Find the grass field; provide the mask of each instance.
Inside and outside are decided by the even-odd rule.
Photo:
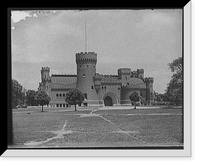
[[[106,110],[106,106],[103,110],[94,108],[80,109],[76,112],[69,109],[68,110],[60,109],[57,110],[53,109],[47,109],[47,107],[43,113],[40,109],[32,108],[13,110],[13,121],[14,139],[15,147],[25,148],[29,148],[68,147],[124,147],[147,146],[176,146],[183,145],[182,120],[182,109],[162,108],[156,109],[151,108],[145,109],[128,109]]]

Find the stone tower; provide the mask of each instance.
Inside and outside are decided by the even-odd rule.
[[[131,72],[131,69],[129,68],[121,68],[119,69],[118,70],[118,75],[120,80],[121,78],[122,82],[122,86],[124,86],[128,84],[126,83],[130,81]]]
[[[49,72],[50,74],[50,68],[48,67],[42,67],[41,73],[41,77],[42,83],[41,90],[45,91],[49,96],[50,87],[50,84],[51,80],[50,76]]]
[[[94,52],[79,52],[81,53],[76,53],[77,74],[77,82],[76,87],[81,90],[84,95],[86,100],[84,101],[89,105],[95,105],[99,103],[96,91],[94,85],[94,77],[96,72],[97,54]]]
[[[145,77],[146,89],[146,101],[149,103],[153,102],[154,100],[153,85],[153,81],[154,81],[153,77],[147,77],[146,79]]]

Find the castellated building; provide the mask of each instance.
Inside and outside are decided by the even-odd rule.
[[[146,103],[150,104],[154,100],[153,89],[153,83],[154,79],[152,77],[144,78],[144,69],[138,69],[132,72],[130,68],[122,68],[118,69],[118,75],[106,75],[100,74],[96,72],[97,56],[96,52],[81,52],[76,54],[77,75],[63,75],[53,74],[50,76],[50,67],[42,67],[41,74],[41,80],[38,90],[44,90],[51,98],[50,107],[67,107],[68,105],[65,101],[65,96],[68,90],[73,88],[77,88],[81,90],[84,95],[85,99],[82,105],[89,106],[98,105],[102,106],[125,105],[132,105],[129,97],[132,93],[137,92],[143,99],[141,104]]]

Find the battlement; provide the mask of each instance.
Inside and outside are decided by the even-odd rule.
[[[144,69],[137,69],[137,73],[144,73]]]
[[[131,71],[131,77],[137,78],[138,74],[137,76],[137,71]]]
[[[154,79],[153,77],[147,77],[146,79],[145,77],[145,82],[149,82],[153,83]]]
[[[119,69],[118,70],[118,75],[125,74],[129,74],[130,76],[131,70],[130,68],[121,68]]]
[[[137,69],[137,77],[139,78],[143,78],[144,76],[144,69]]]
[[[49,71],[51,69],[48,67],[42,67],[42,71]]]
[[[94,77],[94,80],[101,80],[103,77],[103,75],[98,73],[96,73]]]
[[[51,77],[76,77],[78,75],[72,74],[52,74]]]
[[[97,61],[97,54],[94,52],[79,52],[81,53],[76,53],[76,61],[77,65],[79,63],[95,63],[96,65]]]
[[[108,75],[103,75],[103,77],[110,78],[118,78],[118,75],[110,74],[106,74]]]

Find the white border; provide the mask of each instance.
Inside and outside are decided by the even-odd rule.
[[[53,157],[61,156],[59,157],[67,156],[71,157],[72,156],[80,157],[81,156],[102,156],[100,157],[119,156],[131,156],[140,157],[138,156],[147,157],[155,156],[158,157],[177,157],[190,157],[191,155],[191,2],[187,2],[189,3],[184,7],[184,149],[176,150],[171,149],[163,150],[155,149],[157,150],[140,150],[142,149],[136,150],[110,150],[112,149],[104,150],[64,150],[66,149],[60,150],[50,150],[30,149],[32,150],[24,149],[17,150],[13,149],[10,149],[6,150],[2,156],[4,157],[17,156],[46,156]]]

